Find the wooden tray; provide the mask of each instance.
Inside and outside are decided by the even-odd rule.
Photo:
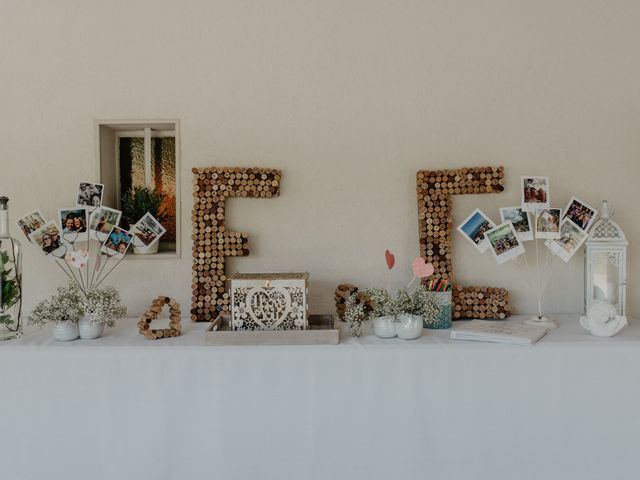
[[[221,315],[212,321],[206,332],[206,345],[335,345],[339,343],[339,332],[335,325],[335,319],[333,314],[312,315],[308,317],[309,326],[308,330],[290,330],[268,331],[261,330],[249,331],[232,331],[229,325],[230,317]]]

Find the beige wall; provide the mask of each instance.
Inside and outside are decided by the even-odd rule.
[[[553,205],[562,207],[573,193],[594,205],[606,197],[629,238],[629,299],[632,314],[640,311],[637,292],[640,227],[636,216],[640,151],[640,4],[632,1],[388,1],[362,0],[284,1],[18,1],[0,0],[0,193],[10,196],[13,218],[37,207],[52,218],[57,207],[70,205],[78,180],[98,178],[94,118],[180,118],[182,137],[183,259],[176,261],[127,261],[111,281],[120,287],[132,313],[139,313],[156,294],[175,295],[186,307],[190,298],[190,211],[192,166],[262,166],[284,169],[281,197],[271,200],[231,200],[230,227],[251,233],[252,256],[232,262],[241,271],[311,271],[311,310],[330,311],[335,285],[343,281],[373,285],[385,283],[384,248],[392,248],[400,266],[393,280],[397,287],[410,280],[408,263],[418,252],[417,211],[414,182],[416,170],[504,164],[508,186],[503,194],[456,198],[455,219],[459,222],[477,205],[498,219],[498,207],[518,203],[516,181],[523,173],[551,176]],[[509,286],[518,312],[533,311],[534,303],[512,266],[498,267],[489,255],[480,256],[456,233],[454,261],[460,280]],[[548,311],[575,312],[583,307],[583,270],[581,257],[558,269],[549,288]],[[56,267],[30,247],[24,260],[28,307],[65,281]]]

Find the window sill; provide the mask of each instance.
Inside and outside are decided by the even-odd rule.
[[[152,254],[137,254],[133,253],[132,248],[127,254],[127,259],[154,260],[176,260],[182,257],[177,249],[176,242],[167,242],[161,241],[159,247],[159,252]]]
[[[141,254],[127,253],[127,260],[176,260],[181,258],[180,254],[176,252],[161,252],[154,254]]]

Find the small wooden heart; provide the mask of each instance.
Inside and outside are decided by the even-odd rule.
[[[412,262],[412,269],[415,277],[422,278],[431,276],[434,272],[434,268],[432,264],[428,263],[421,257],[416,257]]]
[[[140,333],[149,339],[154,340],[160,338],[176,337],[181,335],[181,310],[180,306],[174,299],[163,296],[158,296],[152,303],[149,309],[141,316],[137,325]],[[150,325],[152,321],[158,318],[165,305],[168,305],[170,314],[169,317],[170,321],[169,328],[161,329],[151,329]]]
[[[385,252],[385,257],[388,268],[390,270],[394,267],[395,263],[395,258],[393,254],[387,249]]]

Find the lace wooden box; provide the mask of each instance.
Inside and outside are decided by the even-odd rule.
[[[308,326],[308,309],[307,298],[309,273],[272,273],[270,274],[236,274],[229,276],[231,299],[231,327],[233,331],[276,330],[306,330]]]

